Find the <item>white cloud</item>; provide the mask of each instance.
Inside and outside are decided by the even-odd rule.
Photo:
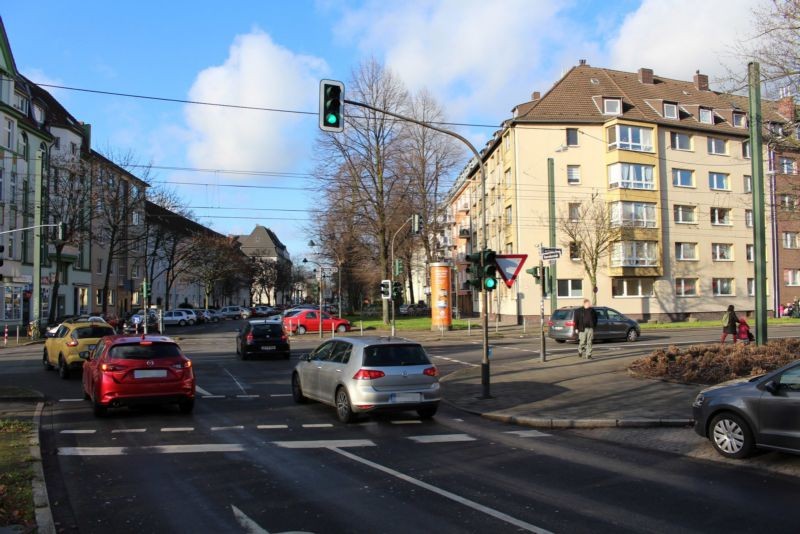
[[[726,64],[746,71],[746,65],[736,66],[733,50],[735,43],[751,35],[753,28],[752,9],[766,4],[768,0],[675,0],[667,2],[662,0],[644,0],[637,10],[627,16],[614,39],[609,43],[610,67],[622,70],[635,71],[642,67],[652,68],[657,75],[684,80],[691,80],[696,70],[708,75],[712,80],[723,78],[726,74]]]
[[[316,118],[307,116],[252,110],[241,110],[210,106],[186,105],[185,116],[191,139],[188,145],[188,159],[192,165],[207,168],[261,170],[293,170],[308,154],[311,137],[316,130]],[[237,36],[229,50],[229,56],[222,65],[210,67],[199,73],[189,93],[190,100],[272,108],[309,111],[316,111],[319,79],[326,70],[326,63],[318,58],[297,54],[277,44],[263,31],[256,29],[249,33]]]

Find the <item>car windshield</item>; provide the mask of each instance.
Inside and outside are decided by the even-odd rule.
[[[114,335],[115,331],[110,326],[90,326],[86,327],[80,327],[75,330],[74,334],[77,339],[100,338],[109,335]]]
[[[301,309],[297,309],[299,310],[294,310],[287,312],[286,317],[292,317],[296,315],[305,310]]]
[[[369,367],[386,367],[395,366],[426,365],[431,363],[421,345],[415,344],[393,344],[391,345],[380,345],[365,347],[364,352],[363,365]]]
[[[178,346],[173,343],[164,343],[142,342],[138,343],[114,345],[109,352],[110,359],[141,359],[148,360],[162,358],[173,358],[181,356],[181,352]]]
[[[572,310],[563,309],[559,309],[554,312],[551,317],[551,320],[564,320],[568,319],[572,312]]]
[[[275,323],[277,324],[263,325],[258,325],[254,326],[252,331],[254,336],[264,337],[275,336],[281,336],[283,333],[283,328],[281,324]]]

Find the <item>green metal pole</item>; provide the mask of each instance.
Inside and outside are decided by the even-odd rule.
[[[555,194],[554,159],[549,157],[547,161],[548,167],[548,191],[549,231],[549,247],[556,248],[556,225],[555,202]],[[551,262],[550,269],[550,315],[557,309],[557,279],[556,262]]]
[[[750,62],[748,66],[749,84],[749,101],[752,178],[753,182],[753,210],[754,222],[753,226],[754,244],[755,290],[755,332],[756,344],[763,345],[767,340],[766,258],[765,217],[765,191],[763,165],[762,121],[760,86],[760,68],[758,62]]]
[[[31,301],[31,321],[38,327],[31,332],[39,332],[41,327],[40,323],[41,319],[41,293],[42,289],[41,282],[42,245],[42,191],[43,185],[44,159],[45,155],[41,150],[37,150],[36,157],[34,163],[34,225],[37,225],[34,229],[32,286]],[[50,295],[51,302],[55,295]]]

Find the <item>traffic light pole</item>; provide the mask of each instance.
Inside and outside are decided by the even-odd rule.
[[[396,237],[405,225],[412,221],[413,215],[411,216],[399,227],[392,237],[390,245],[390,269],[391,273],[390,280],[390,294],[392,298],[390,299],[391,307],[391,337],[395,337],[396,331],[394,290],[395,276],[394,242]]]
[[[422,126],[455,138],[465,144],[473,154],[480,168],[481,178],[482,235],[481,244],[482,251],[488,248],[486,225],[486,172],[484,163],[478,151],[469,140],[455,132],[415,119],[363,103],[346,99],[342,99],[344,103],[367,109]],[[483,334],[483,352],[481,366],[481,375],[482,393],[480,398],[485,399],[491,398],[490,391],[490,372],[488,330],[488,291],[482,285],[481,290],[481,319]],[[485,266],[482,258],[481,263],[481,273]]]

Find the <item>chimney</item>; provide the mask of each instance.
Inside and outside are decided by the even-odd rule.
[[[777,109],[779,114],[787,118],[789,122],[794,122],[796,118],[795,105],[793,96],[789,95],[782,98],[777,102]]]
[[[579,66],[586,66],[587,64],[587,60],[585,59],[579,59]]]
[[[697,90],[702,91],[709,91],[708,77],[707,75],[701,74],[699,70],[697,70],[694,76],[694,84]]]
[[[653,70],[648,68],[640,68],[638,71],[638,79],[640,83],[644,84],[648,84],[652,85],[654,83],[653,76]]]
[[[540,99],[541,97],[541,93],[538,91],[534,91],[531,96],[531,100],[534,101],[536,101]]]

